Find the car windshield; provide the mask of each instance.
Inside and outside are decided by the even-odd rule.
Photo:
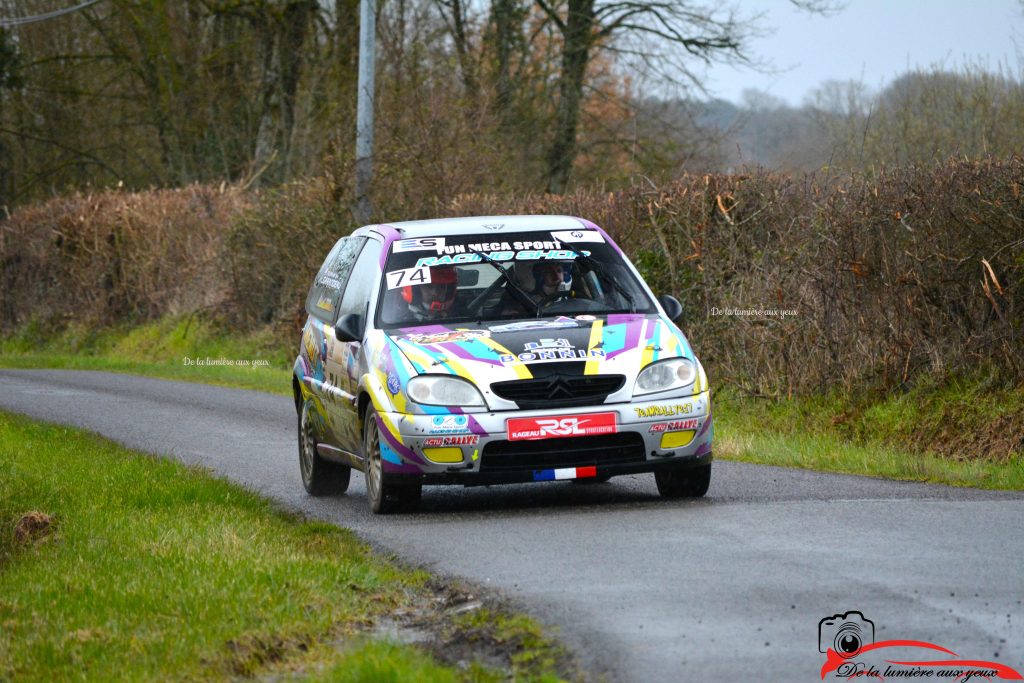
[[[652,313],[656,308],[625,263],[620,253],[595,230],[490,234],[452,235],[394,241],[388,256],[376,324],[382,328],[473,321],[505,320],[566,315],[598,315],[627,312]]]

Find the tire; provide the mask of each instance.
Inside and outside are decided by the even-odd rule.
[[[345,465],[328,461],[321,457],[316,449],[317,441],[314,427],[310,418],[311,401],[306,401],[298,418],[298,446],[300,470],[303,485],[308,494],[315,496],[324,496],[344,493],[350,484],[351,468]]]
[[[375,408],[369,407],[364,419],[363,449],[365,461],[365,476],[368,501],[371,511],[376,514],[388,514],[393,512],[414,510],[420,502],[422,491],[422,484],[396,483],[383,472],[380,444],[380,436]]]
[[[664,469],[656,472],[655,477],[658,490],[662,497],[670,499],[703,497],[708,491],[711,475],[711,463],[695,468],[678,468]]]

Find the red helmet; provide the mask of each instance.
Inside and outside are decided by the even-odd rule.
[[[447,265],[430,267],[430,282],[422,285],[414,286],[406,286],[402,288],[402,299],[409,304],[420,304],[425,310],[436,311],[447,311],[455,301],[458,280],[455,267]]]

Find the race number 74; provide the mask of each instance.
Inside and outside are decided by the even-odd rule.
[[[423,285],[431,282],[430,274],[430,270],[428,266],[422,266],[417,268],[413,268],[391,271],[386,274],[388,287],[389,290],[401,287],[415,285]]]

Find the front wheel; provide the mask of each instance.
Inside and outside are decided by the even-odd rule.
[[[364,437],[363,441],[365,464],[365,477],[368,500],[371,511],[376,514],[386,514],[400,510],[405,511],[415,509],[420,502],[422,487],[418,482],[413,484],[399,484],[392,481],[383,471],[380,443],[380,433],[375,409],[370,406],[364,419]]]
[[[311,401],[306,401],[298,419],[298,443],[300,467],[303,486],[308,493],[314,496],[320,496],[345,493],[350,481],[351,467],[328,461],[321,457],[317,451],[317,443],[315,430],[311,417]]]
[[[654,473],[659,494],[663,497],[671,499],[691,497],[696,498],[703,497],[708,491],[711,475],[711,463],[702,466],[690,468],[673,468],[660,470]]]

